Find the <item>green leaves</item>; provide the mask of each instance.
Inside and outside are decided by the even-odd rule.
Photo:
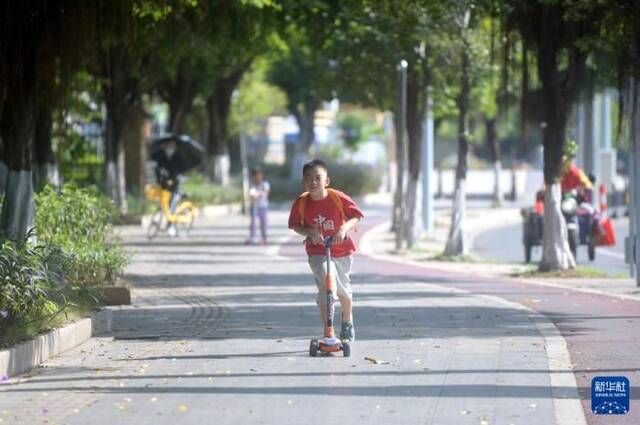
[[[96,300],[89,286],[114,283],[126,264],[126,258],[120,246],[115,244],[110,223],[114,215],[114,204],[95,190],[77,188],[73,185],[66,185],[58,192],[48,185],[36,197],[36,244],[25,243],[19,244],[6,239],[0,246],[0,346],[28,334],[40,331],[54,317],[74,306],[83,305],[95,305]]]
[[[48,186],[36,196],[36,233],[40,243],[60,249],[68,263],[65,277],[67,284],[73,286],[107,284],[113,284],[116,278],[121,272],[126,262],[122,249],[112,241],[112,230],[111,223],[114,219],[116,210],[113,202],[95,190],[79,188],[72,184],[66,184],[58,193],[53,187]]]
[[[352,150],[356,150],[359,144],[368,140],[372,136],[376,135],[380,136],[384,135],[382,129],[371,124],[367,118],[368,117],[355,113],[346,113],[339,120],[339,124],[342,134],[342,138],[346,146]]]

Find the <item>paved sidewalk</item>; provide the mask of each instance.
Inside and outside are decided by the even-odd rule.
[[[286,423],[401,424],[555,424],[584,423],[564,343],[545,318],[518,304],[495,297],[450,288],[438,277],[431,277],[418,268],[359,257],[356,262],[353,283],[356,294],[356,341],[351,358],[337,356],[309,358],[308,342],[321,331],[312,281],[299,239],[285,228],[286,212],[271,213],[272,239],[283,246],[258,247],[243,245],[247,232],[247,218],[231,215],[200,225],[188,239],[162,237],[149,243],[140,228],[124,228],[123,237],[133,260],[126,273],[133,286],[133,305],[114,312],[114,337],[95,339],[52,360],[37,369],[0,386],[0,419],[1,423],[100,424],[277,424]]]
[[[588,423],[595,425],[611,423],[612,418],[608,416],[599,416],[591,414],[591,379],[596,376],[626,376],[631,382],[631,394],[639,393],[640,371],[637,360],[637,348],[640,341],[640,299],[638,290],[633,279],[602,278],[598,279],[563,279],[510,277],[514,272],[523,270],[526,266],[522,264],[475,262],[445,262],[432,260],[433,255],[442,253],[446,239],[446,225],[436,229],[435,236],[423,242],[423,251],[395,252],[395,239],[388,231],[390,223],[384,218],[367,233],[359,245],[373,257],[382,261],[391,261],[408,266],[419,267],[431,276],[441,275],[448,286],[475,294],[490,295],[528,307],[553,323],[556,336],[557,347],[568,349],[569,362],[578,385],[580,398]],[[470,226],[478,233],[491,226],[493,222],[508,222],[509,210],[495,210],[476,208],[471,211]],[[640,399],[632,394],[630,413],[614,419],[617,424],[638,424],[640,420]],[[447,220],[441,209],[438,219],[442,225]],[[551,365],[553,356],[548,344],[547,352]]]

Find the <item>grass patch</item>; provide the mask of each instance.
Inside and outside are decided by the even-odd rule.
[[[533,269],[522,272],[516,272],[511,274],[512,277],[537,278],[606,278],[610,277],[607,272],[593,267],[579,265],[574,269],[549,271],[545,272],[540,272],[537,267]]]
[[[414,247],[416,248],[411,248],[407,250],[409,253],[414,254],[420,254],[435,255],[439,253],[441,253],[442,249],[441,248],[431,247]]]
[[[436,255],[429,260],[436,261],[444,262],[467,263],[476,263],[480,262],[479,259],[471,255],[462,255],[450,256],[443,253]]]
[[[96,311],[98,305],[87,300],[81,304],[76,304],[59,310],[48,316],[27,317],[23,322],[15,323],[5,329],[5,331],[0,340],[0,349],[9,348],[40,335],[90,316],[93,311]]]

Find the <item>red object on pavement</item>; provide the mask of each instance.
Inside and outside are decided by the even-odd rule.
[[[605,218],[600,221],[601,229],[602,227],[603,233],[598,236],[597,241],[597,246],[614,246],[616,243],[616,238],[614,229],[610,218]]]

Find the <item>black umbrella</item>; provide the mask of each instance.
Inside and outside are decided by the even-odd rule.
[[[176,150],[174,154],[176,163],[179,164],[176,171],[179,173],[183,173],[196,167],[201,163],[206,152],[204,147],[187,135],[177,135],[169,134],[152,140],[149,150],[150,159],[157,161],[161,161],[163,156],[167,157],[163,149],[171,142],[175,142]]]

